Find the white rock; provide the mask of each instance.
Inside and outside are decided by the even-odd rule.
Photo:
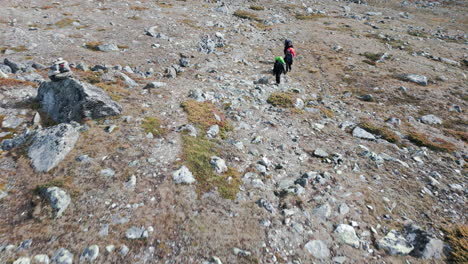
[[[34,263],[41,264],[49,264],[50,260],[48,256],[49,255],[43,254],[38,254],[40,255],[36,255],[33,259]]]
[[[323,241],[319,240],[312,240],[308,242],[307,242],[304,247],[308,252],[314,256],[314,258],[321,259],[328,259],[330,256],[330,252],[327,246]]]
[[[189,169],[185,166],[182,166],[181,168],[173,173],[173,179],[176,184],[190,184],[195,182],[196,181]]]
[[[92,263],[98,257],[99,253],[99,249],[98,245],[94,245],[90,246],[84,250],[80,257],[80,262],[86,262],[88,261]]]
[[[347,244],[356,248],[358,248],[360,243],[358,238],[353,227],[349,225],[343,224],[339,224],[335,230],[336,231],[334,231],[339,241],[343,243]]]

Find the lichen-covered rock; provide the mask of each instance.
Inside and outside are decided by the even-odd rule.
[[[406,255],[410,253],[413,249],[413,246],[409,244],[407,240],[400,234],[396,231],[395,230],[391,230],[386,236],[379,240],[377,244],[380,249],[384,249],[388,254],[393,255]]]
[[[32,143],[28,150],[28,155],[31,159],[33,168],[39,172],[47,172],[59,164],[73,148],[79,137],[79,132],[76,126],[69,124],[60,124],[40,131],[35,134],[32,139]]]
[[[99,88],[90,84],[79,81],[71,78],[55,82],[42,82],[39,88],[37,98],[42,106],[42,110],[48,114],[54,121],[59,122],[79,121],[83,118],[92,118],[92,119],[118,115],[122,112],[122,106],[110,98],[106,92]]]
[[[57,187],[50,187],[42,191],[43,192],[43,196],[48,200],[51,206],[54,210],[55,215],[57,218],[60,217],[70,204],[71,200],[70,196],[63,190]]]

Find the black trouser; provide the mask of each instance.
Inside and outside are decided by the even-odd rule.
[[[276,75],[276,83],[279,84],[280,84],[280,82],[281,76],[280,78],[281,74],[282,73],[278,73],[274,74]]]
[[[292,64],[293,63],[286,63],[286,72],[290,72],[292,67],[291,68]]]

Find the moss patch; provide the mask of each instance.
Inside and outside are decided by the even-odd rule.
[[[450,253],[449,260],[453,263],[468,263],[468,225],[461,225],[448,229],[444,230],[447,232],[446,239],[449,244],[450,244],[452,249]]]
[[[419,146],[423,146],[435,151],[444,152],[452,152],[457,148],[453,144],[444,140],[439,138],[435,138],[434,140],[430,140],[427,135],[417,132],[413,131],[408,134],[408,140]]]
[[[52,187],[57,187],[73,191],[74,189],[75,191],[75,187],[73,183],[73,178],[71,177],[58,177],[42,184],[38,185],[32,190],[34,194],[39,195],[46,189]]]
[[[221,196],[226,199],[235,199],[241,183],[241,179],[239,174],[235,169],[229,168],[226,173],[220,174],[215,173],[214,169],[210,163],[211,157],[214,156],[219,156],[218,144],[214,141],[200,137],[192,137],[188,135],[182,135],[183,143],[183,151],[182,158],[185,164],[193,174],[197,181],[197,193],[201,195],[216,188]]]
[[[276,93],[272,93],[266,101],[274,106],[286,108],[290,108],[293,107],[295,96],[293,93],[289,92],[274,92]]]
[[[98,87],[102,89],[107,92],[112,99],[116,101],[120,101],[123,98],[129,95],[130,93],[129,91],[125,89],[118,83],[107,82],[105,83],[100,83],[94,84]]]
[[[145,133],[152,133],[154,136],[161,137],[167,134],[167,130],[161,127],[161,122],[159,118],[153,117],[145,117],[145,118],[142,123],[141,127],[144,129]]]
[[[373,134],[379,135],[380,136],[387,141],[395,144],[399,142],[399,137],[392,131],[385,127],[378,126],[368,121],[364,121],[359,124],[359,127]]]

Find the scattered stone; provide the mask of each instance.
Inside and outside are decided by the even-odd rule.
[[[305,103],[304,102],[302,99],[298,98],[297,98],[294,103],[295,104],[293,104],[295,108],[300,109],[304,108]]]
[[[324,158],[328,157],[329,155],[325,150],[318,148],[319,149],[315,149],[313,155],[317,157]]]
[[[39,86],[37,100],[42,104],[42,110],[48,114],[54,121],[59,122],[81,121],[82,117],[94,119],[117,115],[122,112],[122,108],[118,103],[114,101],[101,89],[90,84],[84,83],[74,79],[67,79],[55,82],[44,82]]]
[[[251,254],[251,252],[237,248],[233,248],[233,253],[238,256],[243,257],[249,257]]]
[[[263,77],[262,77],[258,80],[253,83],[257,84],[268,84],[269,82],[269,78],[265,76]]]
[[[93,245],[88,247],[83,251],[83,252],[80,257],[80,262],[85,262],[89,261],[91,263],[95,261],[99,254],[99,249],[98,245]]]
[[[399,76],[401,80],[415,83],[419,85],[426,86],[428,85],[428,81],[427,77],[423,75],[411,74],[404,74]]]
[[[136,177],[135,175],[131,175],[128,180],[129,181],[125,182],[124,186],[128,189],[134,188],[136,184]]]
[[[345,215],[349,212],[349,208],[347,204],[346,203],[342,203],[339,207],[339,212],[341,215]]]
[[[13,264],[30,264],[31,262],[30,258],[26,257],[22,257],[18,258],[15,262],[14,260]]]
[[[43,254],[38,254],[40,255],[36,255],[33,259],[34,263],[41,264],[49,264],[50,260],[48,256],[49,255]]]
[[[105,127],[105,128],[104,130],[108,133],[112,133],[117,127],[116,125],[112,125]]]
[[[395,230],[391,230],[386,236],[379,240],[377,244],[380,249],[384,249],[388,254],[393,255],[407,255],[412,251],[414,247],[408,243],[408,242],[400,233]]]
[[[117,75],[123,79],[125,83],[127,88],[130,88],[137,87],[139,84],[135,81],[125,74],[120,72],[117,72],[116,75]]]
[[[54,213],[56,218],[60,217],[70,204],[71,200],[70,196],[63,190],[57,187],[50,187],[46,189],[41,191],[43,196],[48,200],[51,206],[54,210]]]
[[[325,220],[331,216],[331,207],[328,203],[324,203],[326,204],[321,205],[313,210],[313,214],[317,217],[323,220]]]
[[[166,86],[166,83],[162,82],[151,82],[149,83],[145,86],[142,88],[145,89],[160,88]]]
[[[120,50],[116,44],[111,43],[109,44],[102,44],[98,46],[97,45],[97,50],[104,52],[118,51]]]
[[[4,64],[8,66],[11,70],[11,73],[15,73],[25,68],[25,65],[22,64],[15,61],[11,60],[7,58],[4,59]],[[8,74],[10,72],[4,72]]]
[[[18,127],[22,122],[23,124],[24,119],[22,118],[17,117],[13,116],[7,116],[2,122],[2,128],[7,128],[14,129]]]
[[[219,126],[217,125],[214,125],[210,126],[210,127],[207,132],[207,136],[210,138],[216,138],[217,134],[218,136],[220,129],[219,131]]]
[[[41,130],[33,136],[32,143],[28,150],[28,156],[31,158],[34,169],[39,172],[47,172],[59,164],[73,148],[79,136],[78,128],[76,126],[69,124],[61,124]]]
[[[319,259],[328,259],[330,256],[330,252],[327,246],[323,241],[319,240],[312,240],[308,242],[307,242],[304,247],[314,258]]]
[[[374,135],[359,127],[355,127],[353,130],[352,135],[355,137],[362,138],[360,139],[374,140],[376,139]]]
[[[274,207],[272,206],[270,202],[265,199],[262,198],[260,199],[256,202],[259,207],[263,207],[264,208],[271,213],[274,213],[275,211]]]
[[[197,135],[197,131],[195,127],[189,124],[186,124],[181,126],[175,131],[180,132],[188,132],[188,135],[193,136],[191,137],[196,137]]]
[[[353,227],[349,225],[343,224],[339,224],[335,230],[336,231],[334,231],[339,241],[343,243],[347,244],[356,248],[359,248],[359,243],[360,245],[359,239],[357,236]]]
[[[175,68],[173,67],[170,67],[166,68],[166,74],[165,76],[169,78],[176,78],[177,76],[177,72]]]
[[[189,169],[185,166],[182,166],[181,168],[173,173],[173,179],[176,184],[190,184],[195,182],[196,181]]]
[[[442,124],[442,120],[438,117],[434,115],[430,114],[428,115],[422,116],[420,119],[422,123],[432,125],[437,125]]]
[[[128,253],[129,252],[129,248],[125,245],[123,245],[120,250],[120,252],[119,252],[121,256],[125,257]]]
[[[364,94],[366,95],[358,96],[356,97],[361,100],[366,102],[370,102],[374,101],[374,99],[372,95],[370,94]]]
[[[52,258],[52,264],[72,264],[73,262],[73,255],[71,252],[64,248],[61,248],[56,251],[55,252],[53,257]]]
[[[115,247],[114,245],[108,245],[106,246],[106,250],[108,253],[112,253],[114,251]]]
[[[210,163],[214,168],[216,172],[216,173],[221,174],[228,171],[228,169],[224,160],[219,157],[215,156],[212,156],[210,162]]]
[[[127,229],[127,230],[125,235],[127,239],[143,239],[148,238],[148,231],[144,228],[143,227],[139,228],[134,226]]]
[[[101,176],[108,177],[113,177],[115,175],[115,171],[114,170],[110,168],[105,168],[107,169],[102,169],[100,172]]]

